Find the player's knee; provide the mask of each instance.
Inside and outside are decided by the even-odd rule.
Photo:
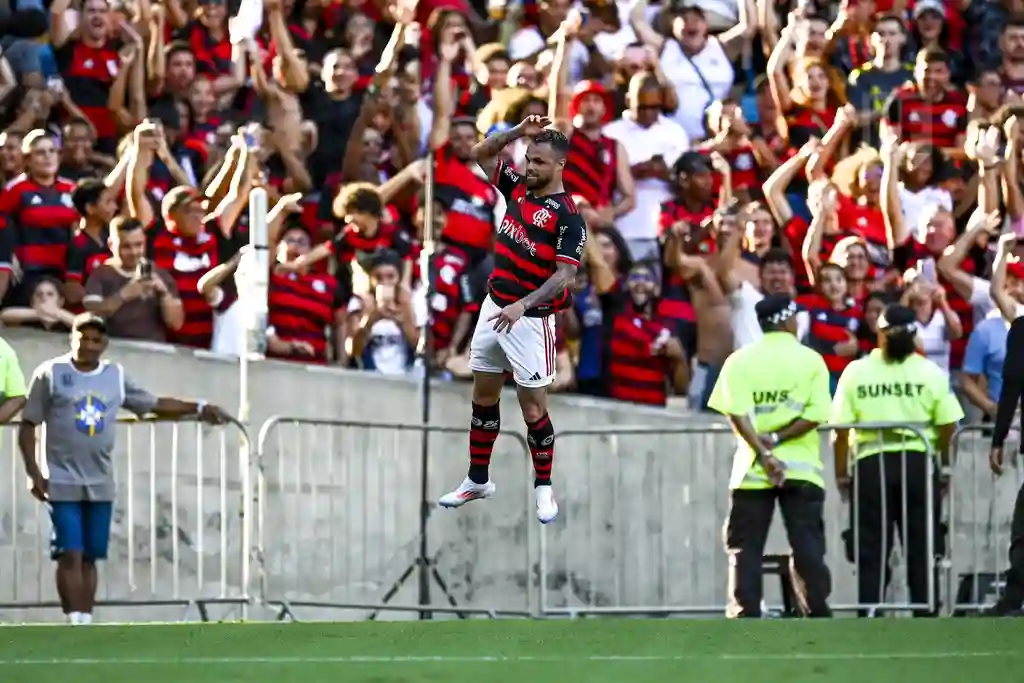
[[[547,406],[546,387],[536,389],[520,386],[518,389],[518,397],[524,420],[528,425],[536,422],[542,418],[547,412]]]
[[[69,550],[63,552],[56,557],[58,567],[63,570],[73,570],[77,571],[82,568],[84,560],[83,553],[78,550]]]
[[[473,391],[473,403],[480,406],[492,406],[499,403],[502,389],[504,385],[504,379],[503,375],[497,375],[493,377],[480,373],[474,374]]]

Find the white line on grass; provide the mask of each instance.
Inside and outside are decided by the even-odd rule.
[[[0,667],[23,666],[138,666],[275,664],[286,665],[450,663],[611,662],[763,661],[859,661],[882,660],[946,660],[1000,658],[1024,658],[1024,651],[1000,651],[984,652],[951,651],[925,653],[842,653],[712,654],[652,655],[512,656],[422,656],[252,657],[110,658],[30,658],[0,659]]]

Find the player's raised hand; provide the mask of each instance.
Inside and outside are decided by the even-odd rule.
[[[518,321],[525,313],[525,308],[519,301],[502,308],[502,310],[488,318],[488,321],[495,321],[494,328],[495,332],[510,331],[514,323]]]
[[[540,133],[540,131],[552,124],[552,120],[545,116],[531,115],[525,118],[517,127],[518,131],[525,137],[533,137]]]

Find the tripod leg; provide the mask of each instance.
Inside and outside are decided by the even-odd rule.
[[[447,585],[436,566],[436,557],[430,560],[430,566],[431,574],[435,582],[440,588],[447,598],[450,605],[455,608],[459,607],[457,600],[451,593]],[[456,612],[457,616],[461,619],[467,619],[467,615],[461,612]]]
[[[389,603],[392,598],[397,594],[418,568],[421,560],[418,558],[408,565],[401,575],[385,594],[381,602],[385,604]],[[380,612],[379,609],[372,612],[366,619],[371,621],[376,619]]]

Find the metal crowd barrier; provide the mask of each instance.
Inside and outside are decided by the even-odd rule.
[[[828,491],[826,507],[826,537],[830,547],[829,566],[833,576],[832,609],[836,612],[857,612],[869,616],[892,612],[937,613],[939,605],[939,569],[946,564],[945,535],[938,479],[939,470],[931,443],[925,436],[923,425],[881,422],[871,423],[821,425],[819,429],[827,439],[834,430],[845,429],[877,432],[874,438],[858,445],[863,449],[884,447],[891,452],[891,458],[883,454],[856,460],[857,447],[850,445],[849,463],[852,485],[844,500],[836,492],[831,444],[822,444]],[[881,563],[870,562],[861,555],[873,534],[880,538]],[[910,546],[922,553],[918,560],[907,562]],[[861,591],[878,592],[880,600],[864,600]],[[878,572],[877,584],[864,576],[868,571]],[[843,575],[841,567],[852,567],[852,574]],[[916,596],[911,589],[916,579],[919,587]]]
[[[558,523],[540,529],[540,613],[546,616],[609,615],[724,614],[727,559],[721,545],[721,530],[728,508],[728,483],[736,437],[726,425],[700,425],[661,429],[616,427],[557,432],[555,464],[556,494],[561,509]]]
[[[540,614],[544,616],[616,615],[721,615],[726,612],[728,560],[723,548],[722,529],[729,510],[729,481],[736,438],[726,425],[700,425],[661,429],[612,427],[558,434],[555,465],[561,520],[540,530]],[[847,425],[822,425],[822,457],[827,494],[825,516],[828,565],[833,577],[832,603],[837,612],[856,611],[874,615],[881,611],[935,610],[938,595],[937,572],[940,560],[936,551],[931,475],[934,471],[934,458],[926,458],[926,544],[927,590],[923,600],[913,602],[908,595],[907,563],[901,559],[908,541],[906,525],[882,551],[891,558],[892,579],[881,586],[884,599],[868,604],[859,603],[856,574],[858,517],[836,492],[833,455],[827,432]],[[778,559],[789,555],[781,514],[776,514],[765,551],[766,564],[788,581],[786,569],[779,572]],[[765,600],[775,606],[787,603],[787,591],[775,581],[764,581]],[[918,427],[885,423],[857,427],[897,429],[897,442],[923,435]],[[909,500],[905,495],[882,512],[906,519]],[[852,529],[852,560],[848,559],[843,540],[846,529]],[[903,457],[898,468],[902,471],[908,460]]]
[[[250,445],[247,434],[239,422],[217,428],[193,422],[119,419],[117,446],[114,458],[117,486],[108,560],[100,564],[97,602],[104,622],[138,621],[137,608],[146,606],[145,621],[171,621],[189,617],[194,609],[201,620],[246,617],[249,600],[251,533],[249,462]],[[0,476],[0,621],[57,620],[60,616],[49,546],[50,522],[46,507],[31,497],[17,441],[17,423],[0,427],[0,448],[5,455]],[[46,429],[36,443],[40,463]]]
[[[467,466],[467,433],[465,429],[404,424],[314,420],[276,416],[263,423],[257,442],[257,545],[259,593],[262,604],[275,610],[279,619],[374,619],[382,612],[433,613],[458,616],[530,616],[535,593],[530,549],[538,525],[533,512],[533,472],[524,436],[503,430],[496,443],[490,469],[499,494],[485,504],[475,503],[453,512],[436,508],[436,499],[462,482]],[[423,469],[422,439],[429,438],[428,470]]]
[[[952,597],[949,610],[957,616],[980,610],[993,604],[1002,590],[1007,569],[1011,519],[1017,493],[1024,478],[1019,451],[1020,433],[1013,429],[1003,449],[1003,474],[997,478],[990,470],[991,425],[971,425],[959,429],[954,439],[953,448],[956,455],[950,497],[951,535],[951,563],[948,567]]]

